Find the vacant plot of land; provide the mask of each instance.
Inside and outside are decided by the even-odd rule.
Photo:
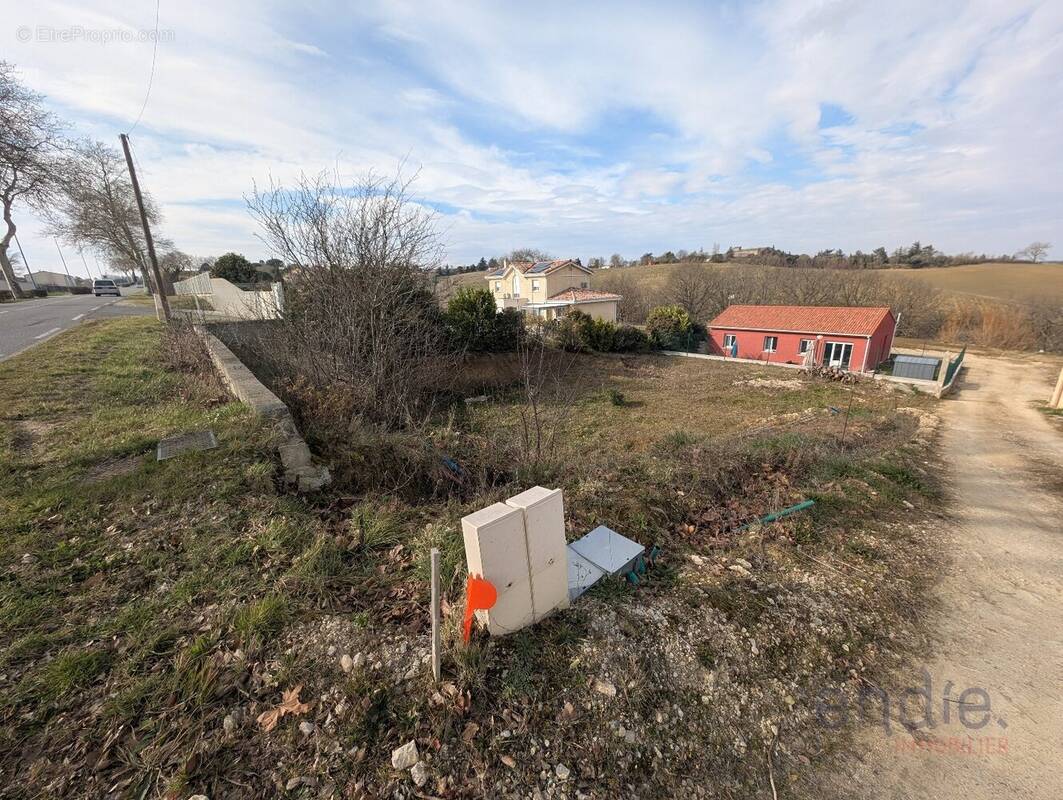
[[[451,456],[463,469],[447,491],[348,492],[343,489],[301,500],[279,490],[270,436],[242,405],[222,399],[186,350],[179,362],[163,357],[160,326],[149,319],[87,325],[0,366],[0,574],[0,790],[5,797],[234,797],[525,796],[539,790],[561,796],[752,796],[799,783],[809,764],[845,741],[817,720],[815,697],[822,691],[854,692],[864,679],[882,683],[912,648],[922,646],[919,618],[936,557],[928,524],[940,502],[930,457],[934,427],[927,400],[864,383],[854,390],[761,367],[652,358],[576,357],[559,385],[537,396],[548,439],[537,459],[521,443],[529,406],[518,385],[498,383],[485,402],[449,408],[430,432],[377,435],[395,453],[408,446]],[[459,517],[536,483],[563,486],[571,537],[603,522],[663,552],[639,589],[607,582],[569,610],[511,637],[456,645],[464,570]],[[427,552],[432,545],[444,550],[446,642],[443,684],[432,685],[427,660]],[[219,448],[156,463],[151,453],[160,437],[205,428],[215,431]],[[814,512],[766,527],[741,525],[805,497],[817,500]],[[391,750],[413,740],[420,751],[419,790],[409,772],[392,769]],[[352,436],[329,444],[336,455],[361,441]]]

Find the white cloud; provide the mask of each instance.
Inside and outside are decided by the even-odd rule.
[[[1063,240],[1058,133],[1063,122],[1063,87],[1057,76],[1063,48],[1063,6],[1046,0],[870,4],[848,0],[777,0],[756,4],[497,4],[479,0],[324,2],[292,10],[282,3],[201,2],[162,5],[160,26],[174,36],[161,44],[150,102],[134,138],[146,185],[163,204],[167,232],[182,248],[199,253],[235,249],[265,255],[239,202],[255,179],[291,179],[301,170],[390,171],[403,161],[420,171],[415,190],[427,200],[461,210],[444,216],[452,258],[465,261],[523,243],[574,256],[761,241],[792,249],[889,247],[917,238],[951,250],[1011,251],[1033,238]],[[130,125],[143,101],[151,59],[150,43],[5,44],[5,55],[85,133],[112,141]],[[153,9],[110,0],[73,5],[43,0],[32,6],[0,0],[0,10],[11,24],[139,29],[154,25]],[[819,131],[820,105],[841,106],[852,122]]]

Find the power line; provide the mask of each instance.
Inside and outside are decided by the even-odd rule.
[[[155,73],[159,33],[159,24],[160,4],[161,0],[156,0],[156,14],[151,67],[149,75],[149,79],[144,100],[141,108],[131,128],[127,131],[127,135],[133,132],[139,123],[148,103]]]

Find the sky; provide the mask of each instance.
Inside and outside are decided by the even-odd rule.
[[[17,64],[25,81],[79,134],[115,143],[130,129],[143,184],[162,206],[162,232],[184,251],[201,257],[234,250],[255,259],[271,256],[245,206],[253,185],[331,170],[351,179],[367,171],[414,176],[413,195],[434,210],[449,262],[459,265],[528,245],[561,257],[636,256],[665,250],[770,245],[796,252],[892,248],[919,240],[949,252],[1012,253],[1034,240],[1063,243],[1063,2],[1028,0],[882,2],[779,0],[756,2],[567,2],[505,3],[475,0],[307,2],[159,0],[159,40],[149,94],[156,10],[154,0],[0,0],[0,57]],[[55,245],[28,211],[21,210],[20,238],[33,268],[57,268]],[[76,249],[64,248],[71,272],[86,274]]]

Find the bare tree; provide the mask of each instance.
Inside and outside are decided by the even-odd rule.
[[[14,220],[14,206],[19,203],[39,208],[46,205],[56,186],[55,166],[63,141],[63,124],[42,106],[43,97],[24,86],[18,79],[13,64],[0,60],[0,201],[5,229],[0,241],[0,270],[15,298],[24,295],[16,279],[7,250],[17,230]]]
[[[193,257],[177,249],[172,249],[160,254],[158,258],[159,266],[164,282],[171,284],[181,279],[183,273],[196,271],[195,261]]]
[[[512,262],[536,262],[552,260],[552,256],[546,252],[535,248],[525,247],[512,250],[505,258]]]
[[[665,289],[665,297],[669,303],[683,308],[693,320],[704,321],[713,306],[714,286],[714,274],[710,269],[691,264],[680,266],[672,272]]]
[[[262,239],[294,269],[287,276],[286,308],[269,356],[284,361],[277,366],[292,379],[302,379],[315,388],[342,395],[353,421],[388,427],[411,427],[424,421],[436,392],[452,380],[455,362],[448,349],[438,303],[431,290],[431,275],[441,262],[442,251],[432,213],[409,198],[410,182],[399,177],[384,179],[370,173],[351,186],[338,175],[323,173],[313,177],[304,176],[291,189],[272,182],[267,190],[255,189],[248,201],[250,211],[263,228]]]
[[[70,155],[64,159],[61,170],[62,186],[54,204],[47,212],[51,232],[72,244],[92,248],[107,257],[113,266],[125,272],[139,271],[149,292],[153,291],[145,242],[135,198],[123,156],[118,150],[98,141],[84,140],[76,145]],[[150,195],[143,194],[145,208],[150,225],[156,226],[160,220],[160,214]],[[154,242],[159,250],[172,249],[172,242],[157,235]]]
[[[619,268],[625,266],[625,261],[619,254],[615,253],[610,256],[609,260],[609,264],[610,268]]]
[[[739,285],[738,273],[702,264],[689,263],[676,268],[671,275],[664,289],[664,298],[667,303],[681,306],[694,320],[702,323],[713,317],[733,302],[742,299],[750,299],[754,302],[766,302],[761,298],[746,298],[750,290],[750,285]]]
[[[1047,254],[1048,250],[1052,249],[1052,244],[1048,242],[1035,241],[1030,244],[1018,252],[1015,257],[1022,259],[1028,259],[1033,262],[1036,263],[1043,259]]]
[[[622,298],[619,304],[618,313],[620,321],[637,324],[644,322],[650,310],[651,303],[641,282],[634,277],[629,271],[608,271],[597,275],[594,279],[594,288],[619,294]]]

